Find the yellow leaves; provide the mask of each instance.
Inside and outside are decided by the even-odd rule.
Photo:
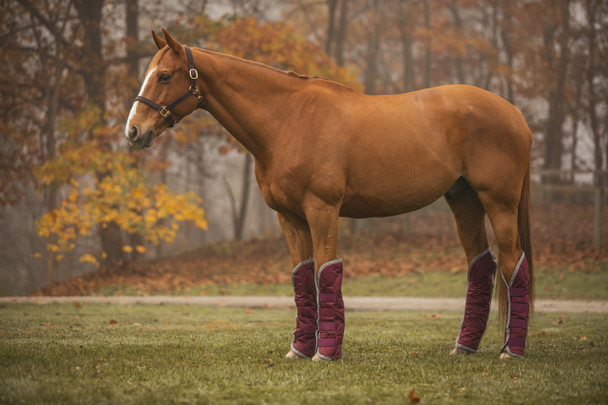
[[[99,264],[95,257],[92,255],[88,253],[87,253],[79,257],[79,262],[84,263],[91,263],[97,266],[99,266]]]
[[[161,241],[173,242],[180,227],[179,223],[188,221],[202,229],[208,229],[201,198],[192,193],[182,194],[175,193],[163,184],[151,186],[147,182],[143,173],[129,165],[120,152],[107,153],[89,150],[91,154],[87,157],[93,162],[109,164],[112,170],[103,176],[97,175],[84,181],[70,180],[65,199],[61,202],[60,207],[45,214],[38,222],[38,233],[44,237],[55,236],[54,241],[47,246],[49,252],[62,255],[73,250],[78,237],[89,235],[113,222],[128,233],[137,233],[143,236],[146,243],[157,244]],[[124,246],[122,250],[130,254],[134,250],[141,254],[147,250],[144,246]],[[85,255],[80,258],[81,262],[97,264],[97,260],[93,256]]]

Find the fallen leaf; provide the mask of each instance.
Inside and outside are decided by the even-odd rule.
[[[560,319],[553,321],[552,322],[553,325],[558,325],[563,323],[563,321],[560,317]]]
[[[410,354],[414,357],[418,357],[418,354],[415,352],[414,352]]]
[[[250,314],[254,311],[252,309],[248,307],[246,310],[247,315],[248,314]]]
[[[483,371],[482,374],[483,376],[487,376],[488,374],[488,372],[487,371]]]
[[[411,403],[418,403],[422,400],[421,399],[416,393],[415,390],[410,390],[409,394],[409,398]]]
[[[109,323],[111,324],[109,325],[117,325],[118,323],[117,321],[112,319],[112,321],[111,319]]]
[[[546,286],[545,289],[547,291],[551,291],[553,288],[550,286]]]
[[[516,374],[511,374],[511,378],[516,380],[517,378],[518,380],[518,376],[514,375]]]
[[[77,308],[81,308],[81,304],[77,301],[74,301],[73,304],[74,307]]]
[[[586,341],[589,339],[585,336],[581,336],[580,339],[582,341]]]
[[[267,367],[271,367],[274,366],[274,361],[273,363],[272,359],[266,359],[266,363]]]
[[[441,315],[439,314],[429,314],[428,317],[432,319],[436,319],[441,318]]]

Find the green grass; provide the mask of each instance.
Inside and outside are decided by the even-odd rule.
[[[0,403],[121,403],[152,404],[207,403],[220,404],[299,403],[306,404],[329,403],[361,404],[376,403],[408,403],[411,389],[427,404],[440,403],[606,403],[608,399],[608,314],[536,314],[531,328],[526,360],[500,361],[497,356],[502,340],[493,314],[479,353],[473,356],[449,356],[461,319],[461,313],[445,312],[432,316],[425,312],[348,312],[343,361],[333,363],[283,360],[294,324],[294,312],[289,310],[254,310],[192,306],[104,305],[83,303],[79,309],[73,305],[4,304],[0,309]]]
[[[386,277],[381,275],[365,276],[346,278],[343,283],[343,293],[348,296],[433,297],[443,297],[464,298],[467,286],[466,274],[462,272],[456,273],[435,271],[423,273],[414,273],[404,276]],[[597,264],[597,270],[587,272],[540,268],[536,274],[536,297],[542,299],[608,300],[608,263]],[[159,292],[159,295],[229,295],[252,296],[269,295],[290,296],[294,293],[290,283],[276,284],[230,283],[191,288],[186,290]],[[98,294],[107,296],[120,295],[142,295],[142,291],[132,286],[109,286],[100,290]]]

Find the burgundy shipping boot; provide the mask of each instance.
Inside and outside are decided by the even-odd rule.
[[[473,259],[469,267],[467,275],[468,285],[465,312],[460,331],[457,339],[456,346],[452,353],[457,353],[476,352],[486,328],[489,315],[496,269],[496,261],[492,253],[491,248],[489,248]]]
[[[326,263],[319,269],[317,283],[319,311],[318,327],[319,325],[318,349],[317,354],[319,358],[326,360],[335,360],[340,359],[342,355],[341,351],[345,325],[344,310],[344,305],[342,297],[341,288],[343,273],[343,264],[341,259],[337,259]]]
[[[292,274],[292,284],[294,288],[296,308],[297,306],[296,326],[291,345],[291,351],[301,357],[306,358],[310,358],[316,353],[316,340],[318,311],[317,302],[317,291],[315,281],[315,271],[314,260],[310,259],[299,264],[294,270]]]
[[[525,347],[528,323],[529,307],[529,294],[528,290],[529,284],[529,270],[527,260],[523,252],[509,283],[501,273],[503,280],[508,288],[508,307],[507,320],[505,334],[505,343],[501,349],[501,354],[505,353],[515,357],[523,357]]]

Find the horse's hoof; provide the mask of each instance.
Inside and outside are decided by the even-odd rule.
[[[499,357],[501,359],[509,359],[513,357],[513,356],[510,355],[510,354],[506,352],[502,352]]]
[[[456,346],[451,350],[450,354],[453,355],[458,355],[462,354],[467,355],[473,354],[473,352],[466,350],[458,346]]]
[[[318,362],[325,361],[335,361],[338,359],[334,359],[326,357],[321,357],[317,354],[315,354],[312,359],[312,361]]]
[[[302,360],[305,358],[303,357],[298,355],[291,350],[286,354],[285,358],[293,360]]]

